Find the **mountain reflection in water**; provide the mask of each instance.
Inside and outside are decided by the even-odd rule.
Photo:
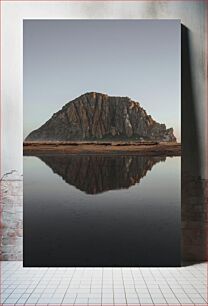
[[[67,183],[88,194],[96,194],[111,190],[126,189],[140,182],[141,178],[147,175],[147,172],[151,170],[154,165],[161,161],[165,161],[167,157],[155,156],[148,157],[138,156],[100,156],[96,155],[80,156],[73,155],[67,156],[62,156],[53,155],[49,156],[38,156],[41,161],[42,161],[51,168],[53,172],[61,176]]]

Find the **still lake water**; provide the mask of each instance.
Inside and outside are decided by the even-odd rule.
[[[90,155],[85,156],[69,155],[44,155],[37,157],[24,157],[24,243],[24,266],[80,266],[84,267],[91,266],[180,266],[181,188],[180,166],[181,161],[180,157],[171,157],[112,156]]]

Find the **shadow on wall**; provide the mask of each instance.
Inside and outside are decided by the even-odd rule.
[[[182,90],[181,94],[182,114],[182,208],[182,258],[183,262],[199,262],[207,259],[206,246],[206,240],[207,224],[206,220],[207,204],[207,197],[208,185],[206,180],[201,179],[200,167],[202,162],[199,144],[199,132],[197,128],[196,108],[198,103],[197,98],[193,91],[193,74],[191,69],[190,52],[190,31],[182,24],[181,33],[181,74],[181,86]]]

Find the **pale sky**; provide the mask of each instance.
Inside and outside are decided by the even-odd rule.
[[[24,46],[23,60],[24,101],[24,137],[47,121],[50,117],[69,101],[87,92],[95,91],[115,96],[127,96],[136,101],[140,102],[141,106],[158,122],[165,123],[167,128],[173,127],[178,141],[180,141],[181,125],[181,97],[180,88],[181,74],[180,65],[181,41],[180,37],[181,29],[180,20],[24,20],[23,42]]]

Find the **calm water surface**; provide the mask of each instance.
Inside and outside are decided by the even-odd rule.
[[[36,157],[24,157],[24,266],[140,266],[180,266],[180,211],[181,206],[180,199],[180,157],[103,156],[97,155],[79,156],[47,155]]]

